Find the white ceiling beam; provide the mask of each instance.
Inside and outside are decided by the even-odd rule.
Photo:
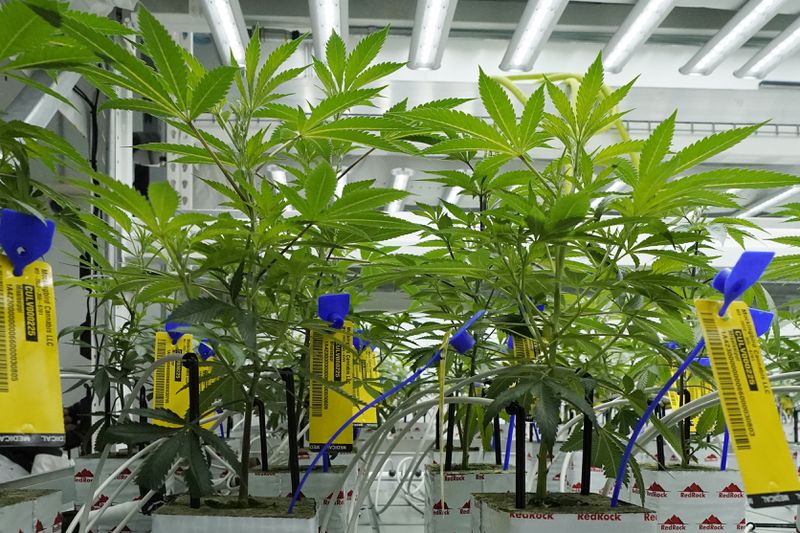
[[[798,19],[758,52],[745,64],[733,74],[738,77],[743,78],[753,78],[762,79],[773,70],[782,62],[796,53],[800,47],[800,17]]]
[[[786,201],[796,195],[800,194],[800,186],[794,186],[787,189],[781,193],[771,197],[768,199],[748,208],[745,210],[737,214],[737,218],[754,217],[767,210]]]
[[[694,55],[688,62],[679,69],[681,73],[707,75],[714,71],[730,54],[738,49],[753,36],[777,14],[786,0],[751,0],[743,6],[723,28]]]
[[[619,73],[634,54],[637,48],[646,42],[650,36],[664,20],[676,4],[676,0],[639,0],[604,49],[602,54],[605,70],[612,73]]]
[[[460,198],[461,194],[463,190],[461,187],[455,186],[450,188],[447,195],[445,199],[446,202],[456,205],[458,205]]]
[[[527,71],[532,69],[538,56],[551,34],[568,3],[568,0],[529,0],[500,65],[500,69],[506,71]]]
[[[333,33],[338,34],[347,44],[349,19],[348,8],[349,0],[309,0],[309,8],[311,19],[312,34],[315,54],[319,58],[324,58],[327,42]]]
[[[50,122],[56,113],[64,104],[55,98],[29,86],[25,86],[6,108],[4,119],[9,120],[17,120],[45,128]],[[68,96],[73,93],[73,88],[80,79],[80,75],[72,72],[61,72],[54,80],[42,71],[34,73],[31,77],[34,81],[44,84],[59,94]]]
[[[417,0],[417,3],[409,53],[408,67],[417,70],[435,70],[440,67],[446,42],[448,37],[456,6],[458,0]]]
[[[231,65],[231,55],[238,65],[243,66],[245,61],[245,49],[248,38],[247,30],[241,8],[238,0],[202,0],[201,5],[223,63]]]

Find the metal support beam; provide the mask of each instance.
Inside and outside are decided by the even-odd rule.
[[[39,90],[27,85],[14,99],[5,111],[5,120],[19,120],[36,126],[45,127],[49,124],[55,114],[64,104],[52,96],[43,93]],[[71,94],[74,87],[80,79],[80,75],[72,72],[63,72],[58,75],[56,80],[52,80],[46,73],[39,71],[30,76],[34,81],[44,84],[59,94],[66,95]]]

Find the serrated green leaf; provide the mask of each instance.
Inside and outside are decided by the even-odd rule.
[[[260,30],[258,26],[256,26],[248,43],[245,53],[245,77],[249,93],[252,95],[255,88],[255,81],[261,56]]]
[[[183,59],[183,54],[180,47],[172,38],[170,34],[146,8],[140,7],[138,11],[138,20],[146,51],[161,76],[167,91],[176,96],[179,105],[185,107],[187,103],[188,81],[188,71]]]
[[[749,126],[734,128],[708,136],[682,149],[673,156],[669,163],[669,173],[676,174],[685,171],[710,158],[735,146],[756,132],[764,123]]]
[[[584,75],[579,87],[576,100],[576,113],[579,123],[587,123],[592,109],[597,101],[604,83],[604,74],[601,56],[600,53]]]
[[[540,86],[528,99],[523,110],[519,125],[519,144],[527,149],[532,145],[532,141],[536,135],[543,115],[544,107],[544,87]]]
[[[42,45],[44,41],[48,40],[54,29],[42,18],[33,13],[30,9],[21,2],[14,2],[6,2],[0,5],[0,61],[8,59],[23,51]]]
[[[143,462],[136,478],[137,484],[149,490],[158,491],[163,486],[169,471],[174,464],[184,444],[184,434],[178,433],[171,437],[151,452]]]
[[[211,480],[210,461],[202,447],[200,446],[198,436],[190,432],[182,434],[181,455],[185,461],[188,468],[185,471],[186,480],[189,487],[189,492],[192,497],[199,497],[209,495],[213,492],[213,485]]]
[[[148,195],[155,215],[158,221],[163,224],[167,223],[175,213],[180,203],[180,197],[173,187],[167,181],[151,183],[148,189]]]
[[[78,65],[90,63],[96,58],[88,52],[81,48],[64,46],[46,46],[27,51],[20,54],[13,60],[0,67],[0,71],[10,70],[35,69],[64,69]]]
[[[380,93],[380,88],[372,89],[358,89],[336,94],[328,97],[321,101],[318,105],[314,106],[303,128],[303,133],[320,124],[324,121],[347,110],[356,105],[368,105],[373,97]]]
[[[517,133],[516,114],[512,104],[505,90],[496,80],[488,76],[480,68],[479,73],[479,91],[482,102],[489,115],[493,120],[496,127],[500,129],[508,139],[513,140],[517,139]]]
[[[376,57],[382,48],[389,31],[389,27],[387,26],[362,38],[353,49],[347,58],[344,78],[346,87],[351,87],[356,79],[357,79]]]
[[[346,45],[340,36],[334,31],[331,35],[326,44],[325,50],[326,54],[325,58],[327,65],[331,72],[339,88],[343,85],[344,74],[347,58]]]
[[[395,62],[382,62],[370,66],[363,70],[353,81],[350,86],[351,89],[360,88],[379,80],[399,70],[405,66],[405,63]]]
[[[336,171],[327,163],[323,163],[319,165],[310,173],[305,182],[304,187],[306,197],[309,207],[314,214],[320,213],[334,197],[337,183]]]
[[[207,72],[200,80],[194,89],[192,95],[192,99],[190,107],[189,118],[193,119],[210,110],[226,97],[234,78],[238,72],[238,68],[231,66],[222,66]]]
[[[639,169],[640,178],[644,179],[654,173],[655,169],[661,163],[668,153],[672,144],[673,138],[676,113],[674,113],[658,125],[645,142],[642,148]]]

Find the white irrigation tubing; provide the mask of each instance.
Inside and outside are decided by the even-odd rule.
[[[81,516],[80,520],[73,521],[65,533],[73,533],[80,522],[83,530],[88,529],[88,511],[96,499],[111,482],[135,461],[165,441],[167,439],[160,439],[149,444],[137,453],[123,463],[96,488],[90,486],[90,500],[82,506],[78,512]],[[97,469],[98,475],[95,479],[99,479],[99,473],[102,472],[102,464],[98,463]],[[110,505],[111,500],[113,499],[109,498],[105,505],[101,507],[98,511],[102,511],[106,505]],[[134,475],[130,475],[121,485],[127,483]],[[104,452],[107,452],[107,446]]]
[[[407,478],[407,487],[403,488],[404,495],[406,496],[406,499],[411,498],[416,500],[421,503],[424,503],[424,498],[419,497],[416,493],[421,492],[422,488],[424,488],[424,477],[416,486],[412,486],[413,481],[413,476],[420,467],[422,462],[425,458],[429,450],[433,445],[431,442],[421,455],[410,471],[410,475]]]
[[[719,396],[718,392],[710,393],[688,403],[661,419],[662,423],[667,426],[674,424],[683,419],[695,415],[710,406],[719,403]],[[641,442],[646,443],[655,438],[658,432],[655,427],[650,427],[642,432],[637,442]],[[773,393],[789,392],[800,392],[800,385],[782,385],[773,387],[772,388]]]
[[[373,505],[377,506],[379,502],[380,494],[380,488],[384,475],[379,476],[375,485],[375,496],[371,502]],[[389,470],[393,469],[397,472],[399,472],[399,466],[403,464],[406,459],[401,460],[396,469],[394,463],[394,462],[391,458],[388,462],[390,462],[391,466],[387,465],[386,468]]]
[[[388,459],[392,452],[412,426],[422,415],[434,406],[439,405],[440,398],[419,403],[395,413],[385,421],[384,425],[376,431],[372,438],[378,438],[387,428],[392,427],[405,416],[412,415],[409,423],[395,438],[391,445],[387,448],[377,466],[373,467],[371,462],[367,463],[366,474],[358,487],[357,499],[353,508],[358,511],[363,503],[364,495],[368,491],[376,476],[380,473],[382,466]],[[449,397],[443,399],[445,404],[464,404],[487,405],[492,403],[491,399],[486,398],[465,396],[467,397]],[[358,513],[354,513],[348,525],[347,532],[353,532],[357,523]],[[322,525],[323,532],[327,525],[328,513]]]
[[[141,500],[137,501],[133,509],[130,510],[119,524],[115,528],[111,533],[121,533],[134,514],[141,511],[141,510],[157,492],[153,490],[149,490]],[[179,467],[180,463],[176,463],[167,474],[166,479],[169,479],[176,471]]]
[[[566,492],[566,475],[572,455],[572,452],[566,452],[564,460],[562,464],[561,472],[560,477],[560,489],[559,491],[563,493]]]
[[[94,375],[90,373],[70,372],[62,372],[59,379],[68,380],[94,379]]]
[[[414,456],[406,457],[403,461],[409,460],[412,464],[412,466],[399,482],[397,487],[382,509],[378,510],[379,515],[386,511],[399,493],[405,483],[413,478],[413,475],[427,455],[429,450],[433,443],[427,441],[425,437],[431,427],[436,421],[436,417],[431,417],[431,420],[428,422],[421,441]],[[397,476],[401,475],[401,470],[398,465],[397,472]]]

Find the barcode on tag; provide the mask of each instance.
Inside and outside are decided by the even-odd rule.
[[[319,418],[323,416],[323,405],[324,385],[318,380],[326,379],[325,372],[325,355],[323,352],[323,335],[315,332],[311,332],[311,347],[310,358],[311,362],[310,369],[313,378],[311,384],[310,394],[311,416]]]
[[[734,375],[734,370],[731,363],[726,354],[724,343],[719,331],[715,325],[715,317],[713,313],[705,312],[700,312],[699,317],[704,327],[706,344],[709,353],[715,355],[714,362],[721,401],[727,409],[727,421],[730,434],[739,450],[749,450],[751,447],[749,434],[750,432],[747,421],[748,417],[745,412],[746,407],[742,406],[742,399],[736,394],[738,377]]]
[[[167,377],[167,369],[169,364],[158,366],[155,372],[154,383],[154,406],[156,409],[165,408],[169,385]],[[155,350],[155,359],[157,360],[163,357],[167,354],[167,343],[165,339],[157,336]]]
[[[4,285],[0,280],[0,393],[9,393],[8,346],[7,331],[8,329],[6,307],[11,302],[5,303],[3,300],[4,296]]]

